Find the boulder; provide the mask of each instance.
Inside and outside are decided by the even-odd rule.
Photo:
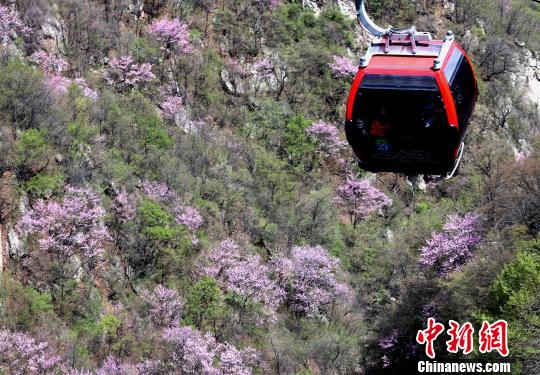
[[[63,49],[64,45],[64,40],[61,25],[58,19],[54,17],[47,17],[41,26],[41,30],[43,38],[41,42],[42,48],[50,52],[57,52],[59,48]]]
[[[304,9],[308,9],[312,10],[315,14],[317,16],[319,16],[321,11],[321,10],[317,1],[311,0],[302,0],[302,4]]]
[[[540,61],[533,52],[523,47],[522,54],[523,63],[519,63],[519,71],[512,76],[512,79],[516,87],[526,87],[525,95],[527,99],[529,99],[532,104],[536,106],[539,116],[540,114]]]
[[[231,95],[238,96],[244,96],[245,92],[242,81],[231,74],[225,69],[221,69],[220,75],[222,86],[225,92]]]
[[[354,2],[349,0],[350,1],[344,0],[337,0],[338,5],[342,13],[347,17],[351,19],[356,19],[357,17],[356,12],[356,8]]]
[[[18,259],[26,254],[25,242],[13,228],[10,228],[8,232],[8,242],[7,240],[8,249],[7,249],[9,257],[16,259]]]

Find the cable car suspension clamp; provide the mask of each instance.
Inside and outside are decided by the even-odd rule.
[[[355,0],[358,20],[363,29],[377,38],[372,42],[375,44],[382,42],[384,43],[384,53],[390,53],[390,46],[392,42],[403,44],[410,43],[412,50],[412,54],[417,54],[417,43],[429,43],[432,39],[430,34],[426,32],[417,32],[416,28],[413,26],[407,29],[401,30],[395,28],[391,26],[387,28],[383,28],[377,25],[369,16],[365,8],[365,0]]]

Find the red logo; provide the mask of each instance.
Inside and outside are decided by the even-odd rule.
[[[416,341],[420,344],[426,344],[426,355],[431,358],[435,358],[435,354],[434,347],[433,343],[437,338],[444,330],[444,325],[440,323],[436,323],[434,318],[428,318],[428,327],[424,330],[419,330],[417,334]]]
[[[470,354],[473,350],[473,337],[474,329],[471,323],[467,322],[460,328],[460,324],[450,319],[449,324],[451,328],[447,330],[447,334],[451,337],[446,343],[448,352],[453,353],[458,353],[459,349],[463,349],[463,354]]]
[[[508,342],[508,323],[502,319],[491,324],[486,321],[483,322],[479,334],[479,351],[482,353],[488,353],[494,350],[498,351],[500,355],[505,357],[509,355]],[[458,353],[461,349],[465,355],[469,354],[473,351],[474,345],[474,329],[471,323],[467,322],[462,325],[450,319],[449,324],[450,328],[446,332],[450,338],[446,343],[448,352],[451,353]],[[433,360],[435,357],[434,343],[438,337],[445,329],[444,325],[436,322],[434,318],[429,318],[426,330],[417,331],[416,342],[422,345],[426,345],[425,349],[426,355]]]
[[[497,349],[500,355],[505,357],[509,354],[508,343],[508,337],[507,333],[508,329],[508,323],[502,319],[491,324],[486,321],[483,322],[481,329],[479,332],[479,351],[482,353],[487,353]]]

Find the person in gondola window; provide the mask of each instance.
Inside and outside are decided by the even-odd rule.
[[[387,153],[391,151],[391,144],[387,141],[390,134],[391,127],[388,121],[388,117],[387,112],[385,107],[381,107],[378,112],[378,115],[372,120],[370,128],[370,134],[374,142],[374,147],[376,152],[383,153]]]

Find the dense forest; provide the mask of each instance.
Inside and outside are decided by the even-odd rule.
[[[391,173],[370,174],[359,169],[343,133],[345,102],[359,59],[371,40],[358,25],[352,0],[0,0],[0,374],[297,374],[415,374],[418,361],[427,357],[415,338],[430,316],[441,322],[470,322],[478,329],[483,321],[508,321],[510,356],[474,351],[468,355],[447,353],[443,340],[436,341],[437,361],[511,362],[513,374],[540,374],[540,3],[528,0],[370,0],[368,10],[380,24],[412,25],[441,39],[449,28],[472,59],[478,77],[479,100],[465,140],[466,147],[459,173],[451,180],[425,181]]]

